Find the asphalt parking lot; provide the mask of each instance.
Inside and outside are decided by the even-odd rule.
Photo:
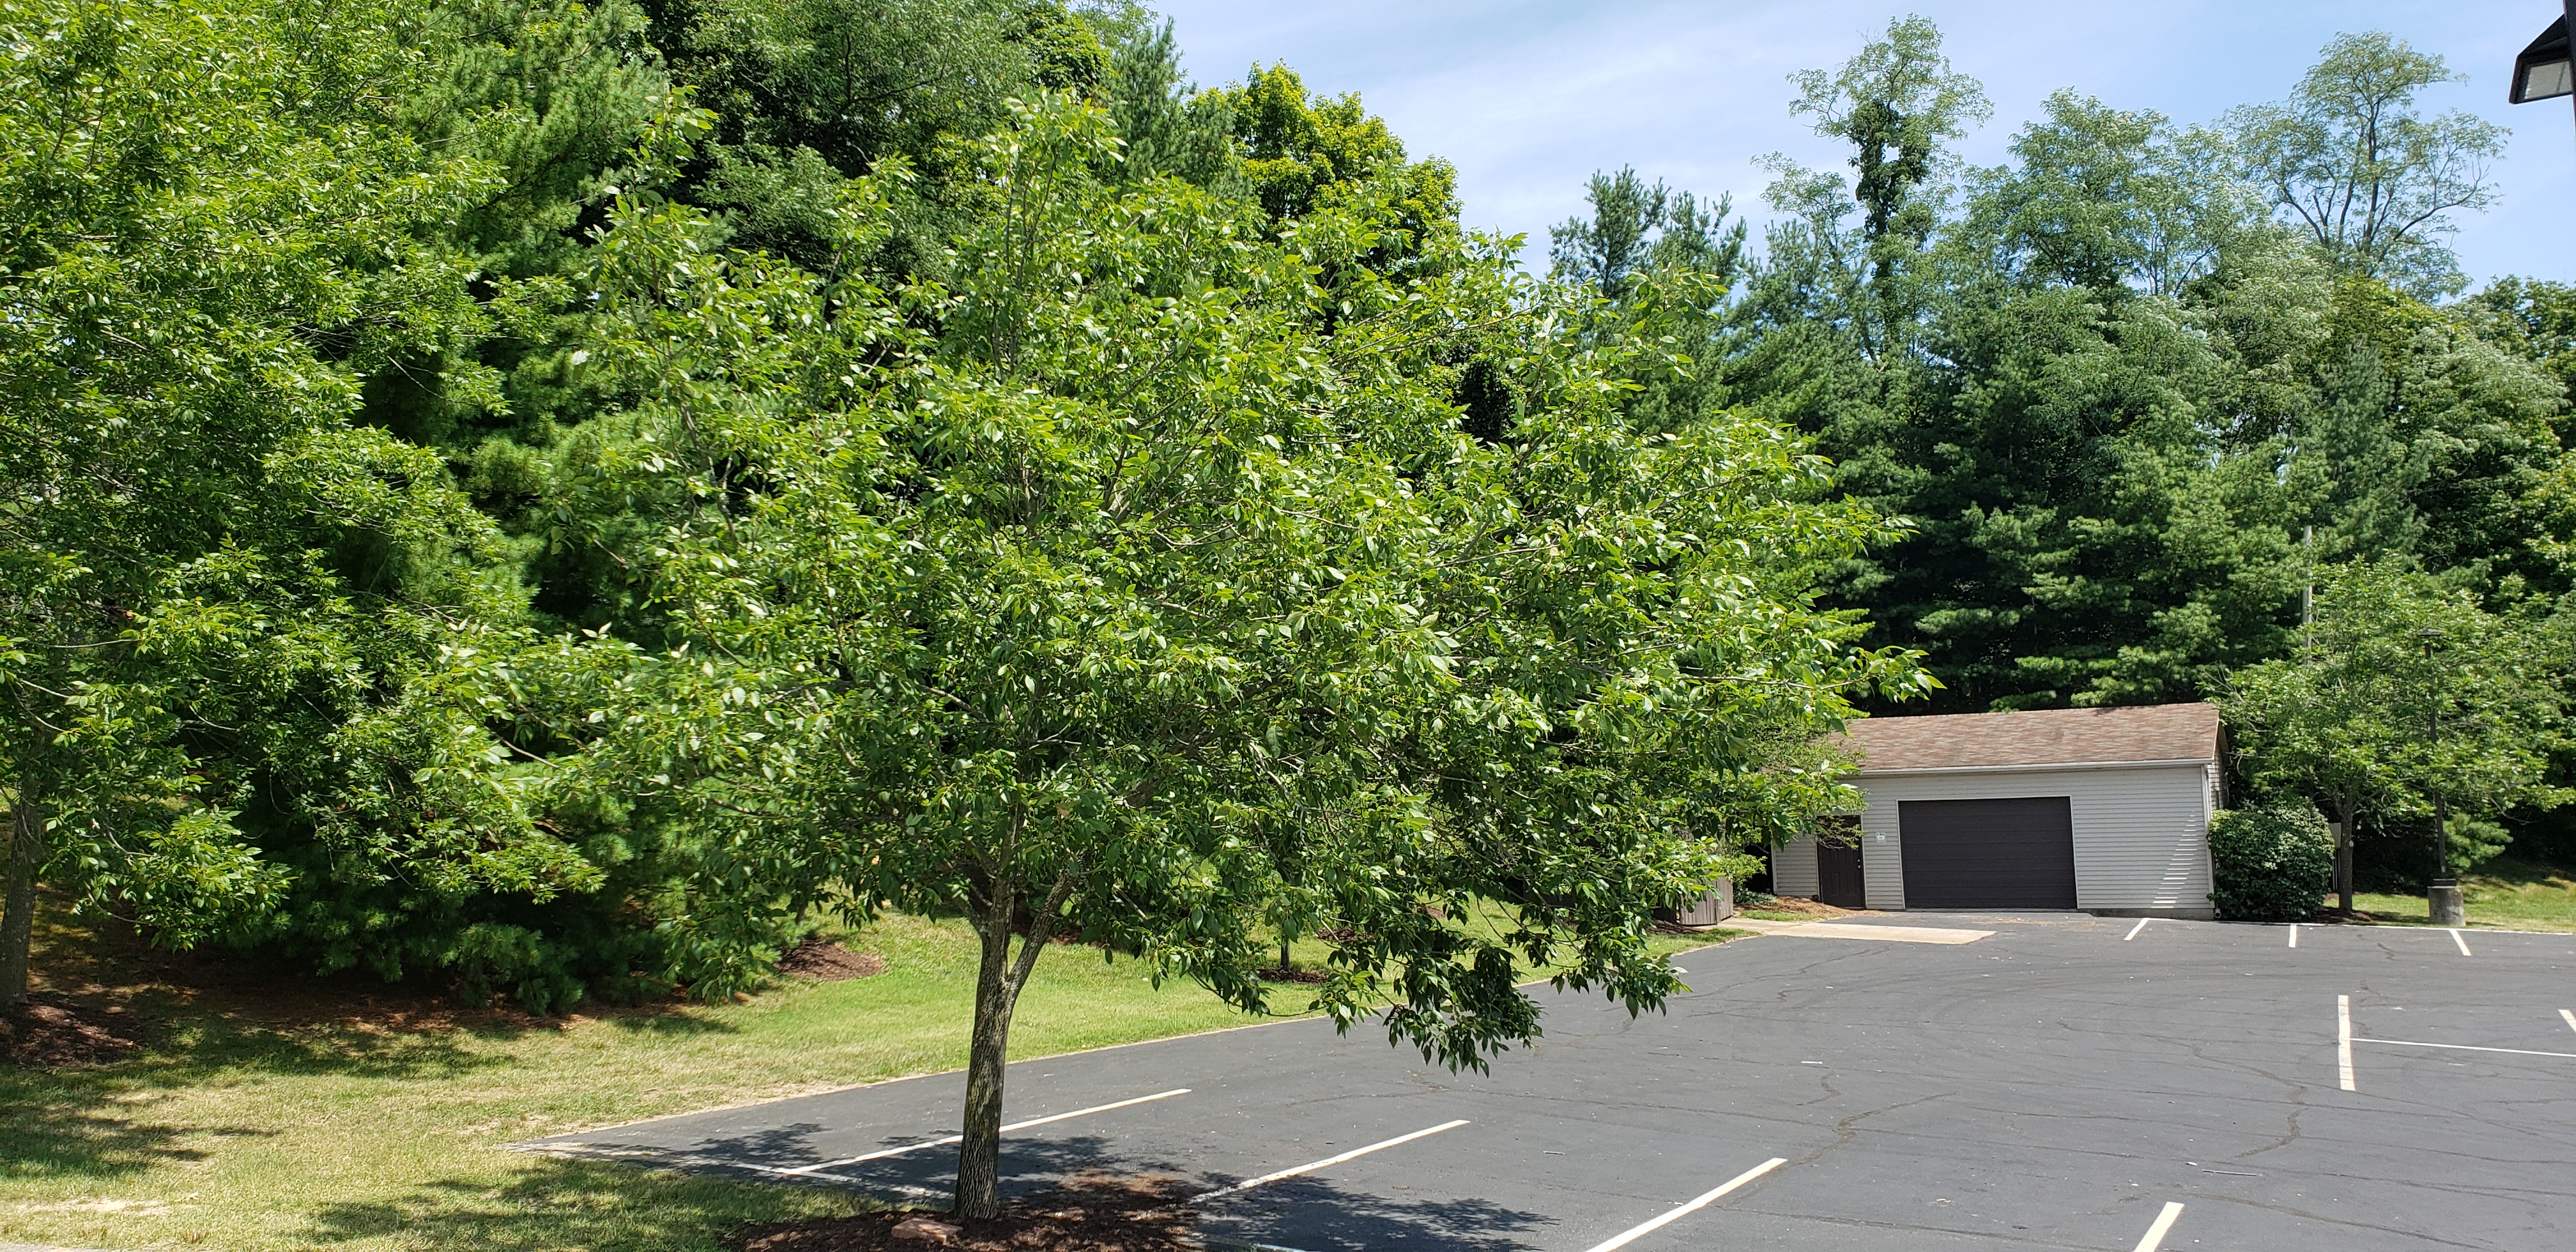
[[[1327,1022],[1297,1021],[1014,1064],[1004,1151],[1006,1189],[1026,1190],[1081,1170],[1185,1177],[1200,1186],[1212,1237],[1293,1249],[1532,1249],[1538,1252],[1734,1248],[1892,1252],[1922,1249],[2559,1249],[2576,1238],[2576,936],[2381,928],[2276,927],[2087,917],[1907,914],[1858,918],[1835,933],[1774,933],[1677,957],[1692,992],[1639,1019],[1596,999],[1543,993],[1545,1038],[1479,1074],[1449,1074],[1363,1028],[1339,1039]],[[890,1197],[945,1197],[963,1078],[951,1073],[562,1136],[529,1148],[852,1188]]]

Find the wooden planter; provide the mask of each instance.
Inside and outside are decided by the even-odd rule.
[[[1732,880],[1720,879],[1716,890],[1698,900],[1685,902],[1678,907],[1656,910],[1657,919],[1684,927],[1715,927],[1734,914]]]

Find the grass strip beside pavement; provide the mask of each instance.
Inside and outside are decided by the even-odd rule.
[[[256,989],[204,994],[150,977],[148,954],[101,957],[90,935],[50,930],[38,961],[54,989],[83,1001],[120,1003],[152,1046],[131,1061],[54,1070],[0,1068],[0,1240],[115,1248],[458,1250],[714,1250],[737,1224],[845,1214],[866,1206],[857,1197],[818,1188],[751,1184],[501,1151],[503,1144],[576,1129],[953,1068],[963,1065],[976,949],[964,925],[895,918],[852,942],[886,959],[887,972],[854,981],[790,984],[735,1005],[663,1007],[538,1020],[498,1011],[373,1012],[349,997],[348,1012],[274,1009]],[[1046,950],[1012,1027],[1015,1060],[1245,1024],[1248,1020],[1191,983],[1148,986],[1138,964],[1069,944]],[[1313,989],[1281,983],[1272,1001],[1284,1013],[1306,1004]],[[1720,935],[1654,937],[1664,954],[1717,942]],[[1326,949],[1310,942],[1296,953],[1301,963],[1321,960]]]
[[[2468,925],[2473,928],[2576,933],[2576,875],[2557,867],[2500,859],[2461,879]],[[2422,894],[2358,893],[2355,906],[2376,923],[2402,925],[2430,925],[2428,900]]]

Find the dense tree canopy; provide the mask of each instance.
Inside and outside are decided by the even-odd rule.
[[[1866,503],[1832,500],[1828,467],[1782,426],[1712,406],[1628,407],[1684,363],[1597,298],[1661,291],[1634,315],[1704,323],[1742,237],[1685,196],[1654,206],[1653,280],[1609,294],[1530,281],[1501,244],[1460,230],[1451,169],[1411,157],[1382,120],[1274,65],[1205,93],[1181,83],[1171,32],[1138,12],[968,0],[770,5],[474,0],[406,7],[55,2],[11,10],[6,289],[0,676],[12,714],[0,751],[11,823],[0,971],[20,999],[39,888],[178,944],[218,940],[311,968],[440,975],[538,1011],[684,986],[703,997],[754,988],[820,909],[963,915],[984,940],[960,1207],[990,1209],[1006,1030],[1033,952],[1062,927],[1256,1008],[1255,964],[1273,940],[1329,929],[1336,954],[1316,1005],[1460,1066],[1536,1035],[1530,967],[1644,1010],[1677,986],[1643,941],[1655,909],[1704,891],[1750,847],[1845,798],[1815,742],[1863,700],[1921,693],[1921,670],[1815,599],[1827,572],[1900,534]]]
[[[1465,1065],[1536,1030],[1514,972],[1542,960],[1641,1008],[1670,986],[1639,940],[1650,913],[1845,798],[1817,739],[1860,706],[1970,710],[2221,698],[2243,730],[2249,781],[2409,839],[2435,786],[2476,822],[2475,851],[2549,824],[2576,771],[2562,734],[2576,553],[2576,287],[2512,278],[2471,293],[2444,240],[2492,198],[2498,131],[2422,105],[2449,67],[2388,35],[2340,36],[2285,98],[2196,127],[2063,90],[1983,169],[1954,148],[1992,109],[1921,18],[1790,84],[1789,107],[1847,154],[1840,171],[1774,159],[1761,240],[1716,200],[1606,160],[1532,279],[1509,245],[1461,227],[1457,171],[1278,63],[1205,90],[1185,79],[1174,29],[1138,5],[1037,0],[436,0],[429,4],[38,0],[7,9],[0,185],[0,790],[12,819],[0,913],[0,994],[22,995],[31,912],[59,901],[128,918],[161,943],[223,942],[306,968],[438,977],[545,1012],[589,997],[749,990],[824,909],[962,914],[987,945],[968,1205],[988,1194],[999,1057],[1032,938],[1069,927],[1250,1007],[1263,954],[1304,932],[1341,936],[1319,1006]],[[2423,619],[2452,660],[2406,671],[2392,623]],[[2414,691],[2457,731],[2411,740]]]
[[[472,298],[475,256],[448,235],[505,195],[530,116],[496,108],[425,143],[402,106],[411,83],[442,92],[484,66],[486,48],[461,41],[442,62],[417,51],[441,24],[359,10],[316,40],[277,39],[272,8],[201,11],[83,3],[44,13],[49,37],[13,44],[6,195],[6,411],[0,647],[12,716],[1,753],[15,826],[7,917],[8,993],[21,994],[33,879],[47,876],[82,904],[124,913],[169,942],[290,940],[330,966],[368,959],[392,977],[403,958],[373,941],[408,918],[439,917],[433,962],[473,965],[464,899],[497,896],[532,902],[595,885],[598,873],[539,819],[538,785],[511,772],[485,719],[491,674],[474,661],[523,646],[525,595],[505,565],[506,546],[432,452],[356,420],[369,378],[490,333],[494,312]],[[498,399],[490,374],[458,371],[455,386]]]
[[[2244,668],[2231,681],[2225,705],[2254,780],[2314,794],[2333,810],[2336,827],[2336,890],[2352,908],[2356,819],[2366,810],[2397,818],[2430,814],[2436,795],[2465,816],[2492,815],[2545,793],[2549,754],[2564,747],[2565,677],[2571,658],[2559,633],[2527,613],[2489,614],[2471,594],[2391,562],[2339,566],[2324,578],[2298,652]],[[2450,854],[2453,867],[2471,866],[2501,850],[2494,843],[2466,840]]]

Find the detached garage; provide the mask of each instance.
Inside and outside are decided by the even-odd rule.
[[[2214,704],[2197,704],[1870,719],[1851,724],[1845,744],[1860,766],[1853,780],[1867,802],[1851,819],[1774,849],[1772,875],[1775,891],[1852,908],[1974,910],[2081,910],[2116,916],[2212,917],[2207,827],[2221,797],[2219,717]]]

